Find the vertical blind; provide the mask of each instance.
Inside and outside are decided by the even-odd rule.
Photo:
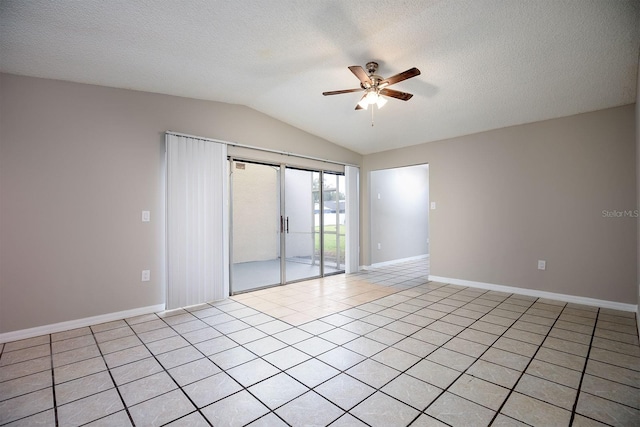
[[[228,181],[227,145],[211,141],[175,135],[166,133],[167,158],[167,310],[226,298],[229,293]]]
[[[346,198],[346,225],[346,261],[345,270],[346,274],[358,272],[359,268],[359,168],[352,166],[345,166]]]

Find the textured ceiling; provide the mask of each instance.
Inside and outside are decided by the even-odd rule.
[[[640,41],[640,2],[632,0],[468,0],[458,1],[404,0],[335,1],[245,0],[238,1],[172,0],[86,0],[80,1],[0,0],[0,71],[10,73],[110,86],[246,105],[302,129],[363,154],[519,124],[634,103]],[[387,77],[416,66],[423,74],[392,87],[415,95],[408,103],[391,98],[383,109],[375,112],[375,127],[371,127],[370,111],[354,111],[359,93],[322,97],[321,92],[358,87],[358,82],[346,66],[363,65],[372,59],[381,64],[377,74]]]

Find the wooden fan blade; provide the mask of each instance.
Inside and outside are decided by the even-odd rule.
[[[385,89],[387,88],[379,90],[381,95],[392,97],[405,101],[407,101],[412,98],[413,95],[409,93],[401,92],[396,90],[390,89]]]
[[[359,88],[355,89],[341,90],[335,91],[323,92],[323,93],[324,96],[333,95],[346,93],[357,92],[364,90],[362,88]]]
[[[414,67],[410,69],[381,81],[378,86],[388,86],[416,76],[421,74],[420,70]]]
[[[365,71],[361,66],[349,66],[350,71],[361,81],[361,83],[367,87],[372,85],[372,83],[369,77]]]

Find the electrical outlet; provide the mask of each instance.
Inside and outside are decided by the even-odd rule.
[[[143,270],[141,276],[141,281],[145,282],[146,281],[150,281],[150,270]]]
[[[430,208],[431,210],[435,210],[436,208],[436,202],[430,202]]]
[[[538,269],[541,270],[546,270],[546,261],[544,260],[538,260]]]

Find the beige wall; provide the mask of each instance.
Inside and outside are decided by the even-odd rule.
[[[235,105],[11,75],[0,74],[0,333],[164,303],[164,140],[163,131],[170,130],[356,164],[360,164],[361,156],[246,107]],[[151,281],[142,283],[139,278],[143,269],[151,269]],[[141,223],[141,210],[151,210],[151,223]]]
[[[432,275],[567,294],[633,304],[637,301],[636,267],[637,253],[636,235],[637,221],[633,217],[603,218],[602,210],[634,210],[636,205],[635,146],[634,104],[601,111],[507,128],[365,156],[362,169],[364,206],[368,206],[368,173],[373,170],[424,163],[428,163],[430,172],[430,200],[437,203],[437,209],[430,212],[430,251]],[[368,212],[363,211],[361,225],[363,240],[361,247],[361,263],[370,264],[368,235],[369,223]],[[547,260],[547,271],[537,271],[537,259]]]

